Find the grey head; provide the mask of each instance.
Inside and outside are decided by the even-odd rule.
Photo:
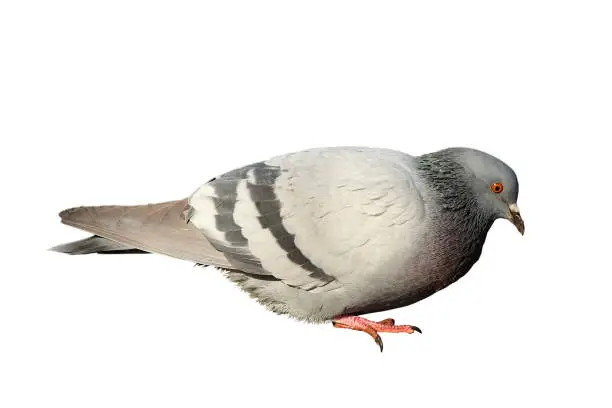
[[[467,148],[451,148],[417,157],[420,171],[436,192],[441,206],[449,210],[464,208],[466,206],[477,206],[481,215],[491,221],[500,218],[507,219],[514,224],[520,233],[524,234],[525,227],[517,203],[519,188],[518,178],[512,168],[499,159],[487,153],[478,150]]]

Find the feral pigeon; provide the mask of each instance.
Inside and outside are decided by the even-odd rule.
[[[431,295],[465,275],[479,258],[488,231],[497,218],[507,218],[524,234],[524,224],[517,205],[518,183],[514,170],[490,154],[467,148],[451,148],[415,157],[395,150],[355,147],[333,147],[308,150],[284,155],[245,166],[213,178],[185,199],[150,205],[77,207],[60,212],[61,222],[95,234],[90,238],[58,246],[54,250],[71,254],[106,253],[158,253],[218,268],[231,280],[272,311],[310,322],[332,322],[334,326],[367,332],[382,349],[379,332],[421,332],[416,326],[395,324],[393,319],[374,322],[359,315],[410,305]]]

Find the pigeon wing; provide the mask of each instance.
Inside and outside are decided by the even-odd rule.
[[[265,277],[275,278],[293,287],[316,292],[334,289],[346,281],[345,277],[369,264],[376,265],[398,249],[397,241],[407,244],[406,231],[423,218],[423,204],[403,155],[396,152],[374,149],[337,148],[311,150],[283,156],[250,165],[219,176],[197,190],[190,198],[190,222],[202,231],[218,251],[223,252],[234,268]]]

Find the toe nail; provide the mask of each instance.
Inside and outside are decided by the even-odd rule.
[[[382,340],[380,336],[378,336],[375,338],[375,342],[379,345],[381,353],[383,350],[383,344]]]
[[[417,332],[422,334],[422,330],[419,327],[415,326],[411,326],[413,330]]]

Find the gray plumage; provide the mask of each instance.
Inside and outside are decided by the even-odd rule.
[[[118,242],[95,235],[90,237],[66,244],[56,246],[50,249],[52,250],[73,255],[81,255],[94,253],[103,254],[125,254],[140,253],[144,254],[149,253]]]
[[[496,218],[508,218],[522,231],[524,227],[517,208],[518,182],[513,170],[495,157],[473,149],[455,148],[415,157],[393,150],[350,147],[309,150],[285,155],[234,170],[212,179],[184,200],[145,206],[80,207],[60,213],[63,223],[94,233],[95,237],[53,248],[61,252],[75,253],[143,251],[159,253],[222,269],[229,278],[271,310],[304,320],[319,322],[345,315],[357,315],[404,306],[419,301],[454,282],[466,273],[479,258],[488,231]],[[493,191],[498,183],[504,191]]]

